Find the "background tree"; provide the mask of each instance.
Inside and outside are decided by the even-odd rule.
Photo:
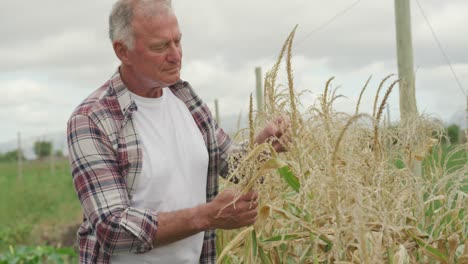
[[[0,162],[6,162],[17,161],[19,156],[17,150],[12,150],[14,151],[5,152],[7,153],[0,154]],[[20,153],[20,154],[23,160],[24,158],[24,157],[23,153]]]
[[[41,159],[47,157],[51,155],[52,151],[52,142],[48,141],[36,141],[34,144],[34,153],[36,154],[37,158]]]
[[[451,144],[455,144],[459,143],[460,135],[460,127],[457,125],[454,124],[447,127],[447,135]]]

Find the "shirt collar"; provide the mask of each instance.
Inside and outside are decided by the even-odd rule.
[[[117,68],[110,81],[110,87],[116,94],[122,112],[125,117],[128,113],[132,113],[133,111],[137,110],[137,106],[130,92],[126,86],[123,82],[120,73],[119,68]],[[169,86],[172,92],[176,94],[176,96],[185,89],[187,89],[188,83],[184,81],[180,80],[173,85]]]
[[[130,113],[137,109],[137,107],[134,101],[131,96],[129,91],[125,84],[123,82],[120,75],[119,69],[118,68],[111,78],[110,83],[110,88],[113,89],[117,97],[120,107],[121,110],[124,116],[127,116],[127,113]]]

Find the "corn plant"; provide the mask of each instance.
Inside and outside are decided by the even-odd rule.
[[[320,97],[303,111],[299,112],[301,94],[295,92],[291,61],[295,28],[283,46],[277,62],[266,75],[264,83],[265,106],[256,116],[250,106],[248,131],[240,131],[235,138],[250,141],[249,152],[233,158],[236,165],[229,175],[237,181],[223,181],[223,188],[237,188],[239,195],[254,188],[260,195],[259,213],[256,223],[241,230],[218,231],[218,263],[468,263],[467,215],[468,189],[468,163],[449,168],[447,160],[460,155],[467,161],[468,144],[458,146],[443,159],[437,153],[441,151],[440,141],[443,136],[443,128],[437,120],[423,115],[392,127],[386,126],[382,120],[383,110],[392,91],[398,82],[393,76],[388,76],[381,81],[374,98],[372,115],[360,113],[359,107],[370,79],[364,85],[353,115],[335,111],[334,102],[341,97],[332,86],[333,78],[328,80]],[[289,139],[281,141],[288,151],[284,153],[276,153],[270,142],[259,145],[253,145],[253,135],[270,120],[282,115],[290,119]],[[288,84],[286,89],[276,84],[281,62],[285,59]],[[417,159],[424,162],[423,176],[417,177],[413,174],[412,165]]]

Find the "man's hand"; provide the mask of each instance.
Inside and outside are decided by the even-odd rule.
[[[255,223],[258,211],[258,193],[251,191],[243,195],[234,203],[233,202],[236,196],[235,191],[228,189],[216,196],[214,200],[207,204],[210,209],[209,221],[212,228],[227,229],[232,229],[239,228],[244,226],[251,225]]]
[[[239,199],[234,203],[236,196],[234,190],[228,189],[217,195],[211,202],[194,207],[171,212],[159,212],[158,217],[158,228],[156,236],[153,242],[155,246],[159,246],[171,243],[183,239],[196,233],[210,229],[233,229],[254,224],[257,216],[258,206],[258,194],[253,191],[239,197]]]
[[[286,150],[284,146],[281,142],[289,142],[289,135],[288,130],[290,126],[290,121],[288,117],[283,116],[279,116],[266,124],[262,131],[255,137],[255,144],[261,144],[270,140],[272,141],[272,145],[276,152],[285,152]]]

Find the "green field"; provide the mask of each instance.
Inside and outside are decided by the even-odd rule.
[[[55,168],[52,170],[50,160],[38,161],[26,161],[23,165],[23,176],[19,179],[18,172],[18,166],[16,162],[0,163],[0,209],[1,213],[0,222],[0,257],[5,252],[11,252],[11,247],[25,246],[46,245],[54,247],[73,247],[76,229],[81,220],[81,211],[72,182],[69,168],[68,159],[55,160]],[[447,160],[447,167],[455,169],[465,166],[468,160],[466,151],[453,154],[451,160]],[[445,156],[453,147],[443,147],[441,154],[436,151],[432,154],[437,160],[446,161]],[[468,193],[468,184],[463,184],[462,190]]]
[[[0,252],[5,251],[11,245],[15,246],[22,245],[30,246],[35,245],[71,246],[74,241],[74,234],[76,230],[76,225],[80,222],[81,214],[80,206],[73,187],[67,159],[60,159],[55,161],[55,168],[52,169],[50,161],[24,161],[23,166],[23,175],[21,179],[18,174],[18,166],[16,162],[6,163],[0,163],[0,210],[3,214],[0,218]]]

